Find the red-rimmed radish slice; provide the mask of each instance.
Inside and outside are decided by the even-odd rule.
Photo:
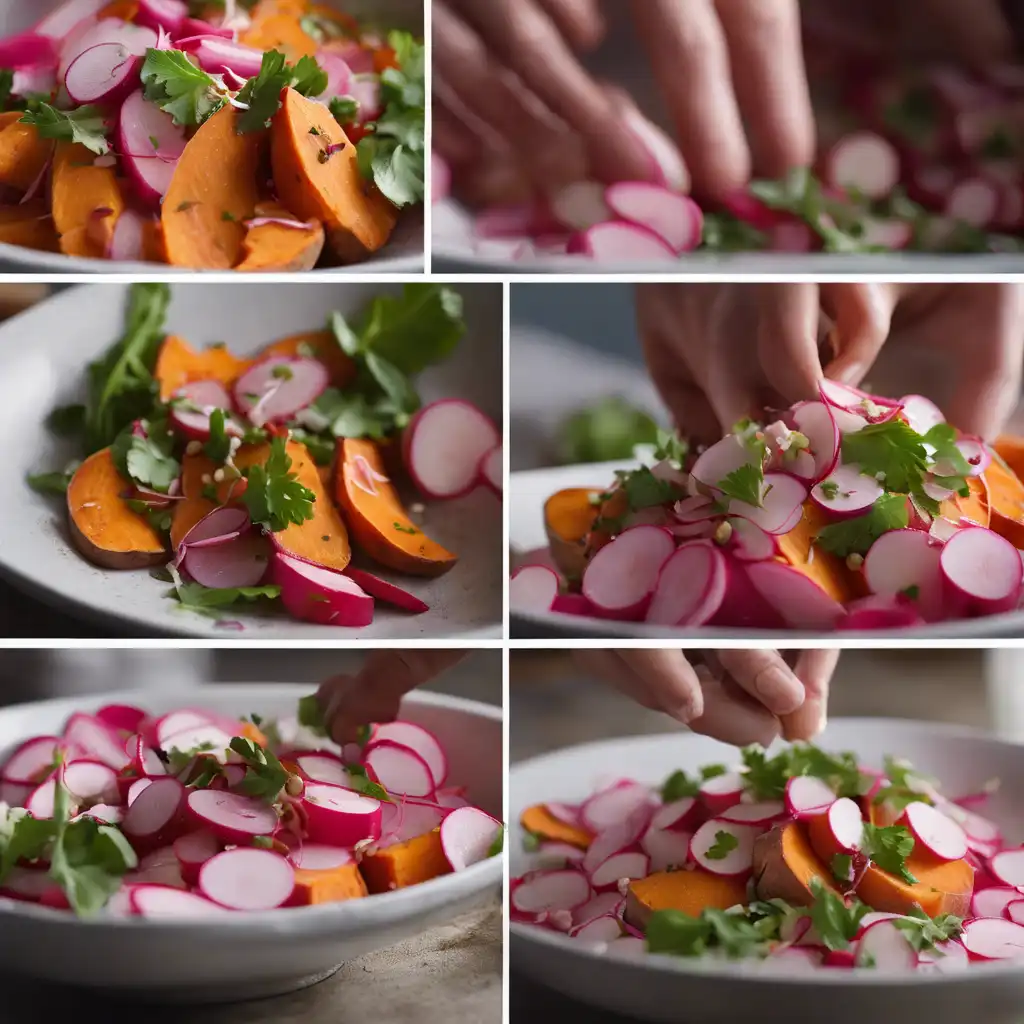
[[[841,433],[847,433],[862,427],[863,423],[857,424],[854,420],[846,421],[836,414],[842,412],[854,417],[858,420],[874,423],[885,422],[899,414],[901,407],[897,401],[868,393],[848,385],[826,379],[819,383],[819,392],[822,399],[829,406],[837,420]]]
[[[6,781],[1,781],[0,786],[0,802],[10,807],[23,807],[36,786]]]
[[[657,585],[662,568],[675,551],[675,542],[671,533],[662,527],[652,526],[639,526],[628,529],[598,551],[585,570],[582,583],[583,594],[600,615],[623,620],[635,620],[643,617]]]
[[[968,838],[982,844],[999,846],[1003,840],[1002,832],[995,823],[958,803],[947,800],[940,800],[935,804],[944,813],[960,824]]]
[[[675,263],[678,255],[657,235],[648,229],[632,224],[615,221],[610,221],[594,226],[585,231],[573,235],[567,246],[567,253],[586,256],[598,262],[631,263]]]
[[[956,446],[959,450],[970,468],[966,475],[970,477],[982,476],[992,462],[992,454],[990,449],[982,442],[970,439],[961,439],[956,442]],[[935,464],[932,470],[940,474],[946,467],[941,461]]]
[[[498,445],[486,453],[480,461],[480,476],[484,483],[497,495],[501,497],[503,493],[504,461],[502,445]]]
[[[230,744],[233,733],[226,732],[216,725],[209,724],[184,729],[167,737],[164,747],[165,751],[177,750],[182,753],[199,751],[222,762],[226,761],[226,751]]]
[[[721,514],[714,501],[704,495],[695,495],[683,499],[675,503],[673,507],[673,514],[680,523],[687,525],[692,525],[719,518]]]
[[[629,818],[637,812],[651,809],[653,798],[650,788],[637,782],[624,780],[598,792],[582,803],[580,810],[580,819],[585,826],[593,832],[598,833]]]
[[[393,811],[395,804],[382,803],[381,836],[375,843],[376,848],[381,849],[396,843],[402,843],[426,834],[439,827],[447,815],[447,811],[443,808],[406,799]]]
[[[56,887],[54,882],[47,871],[30,868],[26,868],[16,865],[11,870],[0,887],[0,896],[26,902],[42,902],[42,897]]]
[[[205,515],[184,537],[179,546],[179,553],[194,546],[213,546],[236,539],[251,526],[251,522],[248,513],[245,509],[222,506]],[[199,718],[196,724],[208,724],[208,720]]]
[[[814,231],[808,224],[794,219],[771,227],[768,231],[769,240],[768,249],[775,252],[800,253],[811,252],[820,247],[818,237]]]
[[[880,971],[917,969],[918,955],[904,934],[892,920],[876,922],[866,929],[857,942],[856,951],[857,966],[870,966]]]
[[[199,872],[198,886],[203,895],[219,905],[233,910],[250,911],[270,910],[283,906],[292,895],[295,884],[294,869],[288,860],[277,852],[264,849],[238,847],[218,854],[204,863]]]
[[[708,541],[696,540],[682,545],[661,567],[645,618],[650,623],[671,626],[692,626],[706,624],[718,613],[724,599],[727,585],[727,570],[725,558],[715,545]]]
[[[500,434],[491,419],[471,403],[458,399],[444,399],[427,405],[414,415],[403,433],[402,448],[403,461],[418,490],[427,497],[437,499],[453,499],[467,494],[478,484],[481,458],[501,443]]]
[[[122,105],[118,121],[118,139],[124,162],[133,184],[136,195],[148,206],[155,209],[169,189],[171,180],[186,143],[185,127],[175,124],[171,116],[145,99],[143,91],[139,89],[129,94]]]
[[[531,872],[523,878],[510,894],[510,902],[513,908],[520,913],[537,914],[559,911],[572,911],[588,902],[592,894],[590,885],[585,875],[575,870]]]
[[[187,799],[188,810],[194,820],[225,843],[243,844],[250,842],[253,837],[272,834],[277,827],[278,819],[274,808],[266,803],[247,796],[220,790],[197,789],[189,792]],[[152,788],[160,784],[163,780],[155,780],[152,786],[143,793],[140,800],[145,798]],[[307,800],[310,787],[306,786]]]
[[[590,944],[601,945],[611,942],[622,936],[621,926],[617,918],[613,915],[605,915],[569,932],[570,936],[574,940]]]
[[[753,803],[738,803],[718,813],[718,817],[722,820],[742,824],[766,826],[783,817],[786,813],[785,804],[781,801],[764,801]]]
[[[78,55],[69,66],[64,78],[64,83],[70,97],[77,104],[103,103],[112,104],[117,102],[136,86],[142,59],[120,43],[110,42],[93,46]]]
[[[36,785],[52,772],[58,749],[62,741],[54,736],[38,736],[23,743],[12,753],[3,766],[2,777],[4,781],[24,785]]]
[[[700,811],[700,805],[695,797],[683,797],[677,800],[664,804],[655,811],[651,819],[651,828],[655,830],[665,830],[670,829],[682,831],[688,831],[695,823]]]
[[[994,224],[998,217],[1001,203],[1000,193],[994,182],[978,177],[973,177],[957,183],[948,195],[944,212],[946,216],[979,228],[984,228]]]
[[[204,712],[189,709],[171,712],[157,719],[153,730],[159,747],[166,748],[168,739],[172,736],[184,731],[212,725],[214,721],[212,716]]]
[[[654,178],[659,184],[678,192],[688,192],[691,184],[690,175],[678,147],[671,137],[651,121],[631,103],[623,103],[620,122],[650,157]]]
[[[968,849],[966,836],[959,824],[943,813],[930,805],[921,801],[916,801],[909,804],[898,822],[910,830],[919,845],[935,858],[946,861],[961,860],[966,854]]]
[[[380,801],[343,788],[322,783],[306,784],[302,802],[308,818],[308,838],[314,842],[335,846],[352,847],[363,840],[380,838],[382,831],[382,806]]]
[[[148,713],[140,708],[128,705],[111,704],[101,708],[95,713],[95,717],[109,728],[122,732],[131,734],[138,733],[142,724],[148,717]],[[6,775],[6,768],[3,773]]]
[[[708,488],[716,491],[720,482],[737,470],[745,466],[758,464],[759,456],[746,447],[738,436],[730,434],[707,449],[698,457],[691,470],[691,478]]]
[[[210,416],[214,410],[221,409],[226,413],[225,431],[229,436],[241,437],[243,433],[241,426],[229,415],[232,405],[231,396],[218,380],[196,380],[176,390],[171,401],[171,422],[176,431],[190,440],[207,441],[210,436]]]
[[[913,225],[908,221],[870,217],[864,220],[861,241],[864,245],[881,247],[887,250],[901,250],[907,248],[913,240],[914,234]]]
[[[220,852],[221,844],[212,833],[204,829],[189,833],[176,839],[173,844],[173,851],[179,863],[182,878],[191,886],[197,885],[199,870],[204,863]]]
[[[170,920],[193,919],[218,916],[231,913],[228,909],[215,903],[199,894],[164,885],[148,883],[130,885],[128,897],[132,913],[145,918]]]
[[[25,801],[25,808],[35,819],[49,819],[53,817],[56,786],[55,778],[50,778],[42,783],[33,790]]]
[[[66,723],[62,739],[64,747],[78,748],[83,756],[100,761],[119,771],[131,761],[124,749],[123,744],[112,730],[95,718],[88,715],[76,713]]]
[[[469,801],[466,797],[466,791],[465,787],[451,787],[444,789],[440,789],[434,794],[434,798],[438,805],[444,808],[454,809],[469,805]]]
[[[903,408],[902,414],[912,429],[919,434],[925,434],[934,426],[946,422],[945,416],[935,403],[921,395],[912,394],[903,397],[899,401]]]
[[[67,0],[44,17],[33,29],[34,33],[56,40],[61,40],[71,35],[73,31],[97,16],[102,9],[109,5],[103,0]]]
[[[585,597],[581,594],[557,594],[549,609],[552,613],[590,618],[596,616],[596,612]]]
[[[904,915],[888,912],[871,911],[861,918],[856,937],[860,937],[871,925],[882,921],[903,919]]]
[[[742,562],[750,562],[763,561],[774,558],[778,552],[778,543],[773,535],[767,533],[750,520],[736,516],[726,520],[731,528],[730,541],[730,550],[734,558]]]
[[[973,960],[987,960],[1016,959],[1024,956],[1024,926],[1006,919],[979,918],[965,922],[960,938],[960,942]]]
[[[560,578],[551,568],[541,565],[526,565],[517,570],[509,583],[509,604],[511,612],[530,613],[544,612],[552,610],[560,588]]]
[[[390,793],[416,797],[430,796],[436,787],[430,766],[421,754],[407,746],[387,739],[379,740],[375,739],[364,748],[363,763],[372,770],[382,786]]]
[[[416,596],[388,581],[382,579],[362,570],[351,567],[345,569],[345,574],[370,596],[402,610],[416,614],[428,611],[430,606]]]
[[[860,131],[846,136],[833,146],[826,157],[827,167],[826,178],[831,185],[846,189],[851,188],[870,199],[879,199],[889,196],[899,181],[901,175],[899,154],[887,140],[872,132]]]
[[[825,782],[812,776],[798,776],[787,780],[785,791],[785,800],[787,811],[795,816],[817,815],[825,812],[837,799],[835,794]]]
[[[703,215],[701,209],[690,197],[653,183],[639,182],[619,182],[608,187],[604,193],[604,200],[615,216],[622,220],[646,229],[656,235],[673,251],[678,254],[695,249],[701,244],[703,233]]]
[[[209,36],[203,36],[178,40],[176,47],[194,55],[201,69],[211,74],[221,74],[231,72],[244,79],[249,79],[259,74],[263,55],[263,51],[230,40]]]
[[[352,863],[354,858],[350,851],[343,848],[311,843],[304,843],[299,847],[293,850],[289,855],[290,860],[296,868],[306,870],[331,870],[346,866]]]
[[[132,209],[125,209],[117,217],[106,252],[107,258],[115,261],[128,262],[145,261],[145,240],[148,218]]]
[[[126,806],[130,807],[147,787],[151,784],[153,780],[149,778],[141,778],[133,782],[128,789],[125,800]]]
[[[618,917],[624,902],[624,898],[619,892],[605,892],[594,896],[581,906],[572,910],[571,925],[573,929],[581,927],[599,918],[610,915]]]
[[[918,957],[918,970],[942,973],[961,971],[970,965],[970,958],[960,941],[955,938],[944,942],[937,943],[933,949],[922,951]]]
[[[369,625],[373,622],[374,600],[354,580],[341,573],[288,556],[277,550],[271,564],[272,579],[281,589],[282,602],[291,615],[298,619],[315,623],[320,625],[357,628]]]
[[[641,841],[642,848],[650,859],[650,872],[658,872],[680,868],[687,863],[692,833],[683,831],[650,828],[644,835]]]
[[[1007,908],[1010,904],[1024,899],[1024,896],[1018,888],[1009,886],[994,886],[980,891],[975,891],[971,898],[970,909],[970,917],[989,918],[1007,917]]]
[[[746,568],[747,578],[759,594],[778,614],[789,628],[823,631],[834,629],[846,613],[844,608],[811,579],[789,566],[774,561],[749,564]]]
[[[1019,848],[1000,851],[992,856],[989,861],[989,869],[992,875],[1000,882],[1008,886],[1020,887],[1024,886],[1024,848]]]
[[[587,848],[582,864],[583,869],[588,872],[595,870],[600,864],[614,854],[628,850],[638,842],[647,829],[650,821],[649,808],[639,808],[625,820],[615,823],[597,834]]]
[[[866,598],[848,605],[848,614],[836,624],[836,630],[846,632],[875,631],[899,629],[909,629],[924,625],[926,621],[917,611],[909,600],[904,602],[893,599]],[[868,605],[868,601],[879,601],[884,603]]]
[[[183,814],[186,798],[186,789],[177,779],[169,777],[150,780],[149,785],[139,792],[128,808],[122,823],[122,830],[133,840],[151,842],[159,840],[178,827]]]
[[[854,800],[847,798],[840,798],[829,805],[822,814],[812,814],[808,822],[809,837],[814,850],[825,863],[830,863],[835,855],[849,854],[860,848],[863,840],[864,822],[860,808]]]
[[[218,544],[190,546],[186,548],[183,567],[190,578],[203,586],[213,588],[241,588],[257,586],[266,576],[272,553],[271,543],[260,531],[248,530],[237,537]]]
[[[118,785],[116,772],[109,766],[99,761],[77,760],[65,766],[63,772],[63,782],[73,798],[78,804],[103,802],[117,799]]]
[[[646,877],[650,870],[650,859],[645,852],[623,852],[610,857],[595,869],[590,876],[590,883],[596,892],[620,891],[620,880],[631,880]]]
[[[236,407],[257,427],[287,419],[316,400],[329,384],[329,374],[323,363],[314,359],[281,357],[263,359],[241,376],[234,385],[233,392]]]
[[[874,595],[903,599],[927,621],[936,621],[944,616],[944,587],[941,566],[942,547],[935,542],[927,532],[907,528],[889,531],[875,541],[866,555],[863,566],[864,580]]]
[[[426,729],[414,723],[405,721],[397,721],[389,723],[383,723],[376,726],[373,733],[373,742],[387,740],[409,748],[419,755],[429,768],[435,789],[444,785],[448,774],[448,761],[444,751],[436,737]]]
[[[502,823],[478,808],[468,806],[451,811],[443,820],[440,827],[440,841],[445,857],[454,872],[461,871],[486,859],[503,827]]]
[[[740,802],[744,788],[744,778],[737,772],[728,772],[703,781],[700,786],[699,792],[701,801],[711,815],[717,815]]]
[[[143,57],[148,49],[156,46],[159,40],[156,32],[149,28],[127,22],[117,18],[104,18],[97,21],[90,20],[80,26],[80,30],[66,37],[60,45],[60,58],[57,71],[58,80],[63,80],[71,64],[84,52],[98,45],[117,43],[123,45],[132,55]]]
[[[783,473],[766,473],[763,480],[761,506],[757,507],[735,499],[729,502],[730,515],[740,516],[749,520],[769,534],[782,534],[790,531],[799,520],[803,504],[807,497],[808,489],[802,481]]]
[[[579,181],[563,187],[550,200],[551,211],[556,220],[565,227],[574,231],[585,231],[597,225],[613,219],[613,215],[605,199],[605,186],[595,181]]]
[[[875,477],[862,473],[859,466],[852,464],[838,466],[811,490],[811,497],[817,505],[838,518],[857,516],[865,514],[884,493],[884,489]]]
[[[1024,924],[1024,898],[1008,902],[1005,908],[1005,916],[1011,921],[1018,924]]]
[[[706,870],[714,874],[727,877],[739,877],[748,874],[752,868],[754,841],[760,830],[756,828],[727,822],[713,818],[703,824],[693,835],[690,847],[690,858]],[[732,841],[726,840],[723,836],[730,836]]]
[[[1022,592],[1021,558],[1013,544],[998,534],[983,527],[972,527],[961,530],[943,545],[940,556],[940,565],[946,586],[946,590],[954,605],[968,614],[983,615],[997,614],[1016,608]]]
[[[163,29],[167,32],[172,33],[178,32],[183,26],[188,16],[188,4],[183,0],[140,0],[139,7],[136,19],[139,24],[145,25],[153,29]]]
[[[304,753],[292,759],[307,779],[316,782],[321,782],[346,788],[353,788],[353,779],[340,759],[334,755],[326,753]]]

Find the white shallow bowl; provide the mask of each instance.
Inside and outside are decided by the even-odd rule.
[[[121,992],[139,998],[195,1002],[250,999],[291,990],[327,977],[344,962],[404,940],[499,896],[502,879],[502,857],[494,857],[470,868],[402,890],[341,903],[232,916],[199,922],[132,919],[78,919],[72,913],[0,899],[0,957],[7,971],[50,982]],[[452,784],[466,785],[471,802],[502,818],[502,709],[439,694],[416,692],[406,698],[400,715],[435,732],[448,754]],[[28,736],[55,733],[74,711],[91,712],[108,703],[132,703],[159,714],[181,707],[181,696],[121,691],[84,700],[55,700],[0,709],[0,748],[8,751]],[[278,718],[294,716],[298,699],[310,691],[300,685],[244,685],[208,686],[193,694],[195,706],[237,716],[259,713]]]
[[[957,974],[885,974],[871,970],[824,970],[799,974],[776,963],[729,963],[662,957],[626,961],[599,954],[560,934],[515,922],[510,924],[510,968],[569,997],[638,1020],[695,1024],[730,1024],[744,1020],[847,1024],[916,1020],[939,1024],[960,1024],[964,1021],[1005,1024],[1019,1021],[1024,991],[1024,962],[976,964]],[[1010,842],[1024,840],[1024,797],[1015,784],[1024,770],[1024,747],[991,739],[983,733],[926,722],[853,718],[834,720],[817,743],[827,750],[854,750],[864,766],[881,768],[884,754],[906,757],[923,772],[938,778],[949,795],[972,793],[996,776],[1004,783],[982,812],[1000,824]],[[699,735],[680,733],[609,740],[573,747],[513,765],[509,780],[509,823],[510,877],[517,877],[530,868],[529,856],[522,851],[523,832],[517,821],[525,808],[547,800],[578,801],[603,783],[623,776],[659,784],[676,769],[691,771],[706,763],[736,763],[736,749]]]
[[[71,274],[107,273],[154,274],[166,276],[190,270],[157,263],[101,260],[39,251],[0,242],[0,272],[51,272]],[[313,273],[350,274],[363,272],[364,267],[375,273],[415,273],[424,270],[425,233],[423,205],[404,211],[393,237],[386,246],[363,262],[352,266],[324,268]],[[401,28],[422,36],[424,23],[424,0],[324,0],[327,6],[386,28]],[[0,39],[29,29],[65,0],[0,0]]]
[[[148,633],[238,640],[261,639],[326,640],[500,636],[502,619],[502,518],[500,501],[484,487],[459,500],[427,503],[426,530],[461,556],[458,565],[433,581],[395,575],[365,562],[367,569],[415,592],[431,606],[428,612],[413,617],[378,602],[373,625],[357,631],[316,626],[290,619],[284,611],[263,617],[229,609],[224,618],[244,622],[245,631],[218,629],[214,620],[184,612],[164,596],[169,586],[151,578],[148,569],[115,572],[90,565],[70,543],[65,506],[58,497],[35,494],[25,482],[26,474],[60,468],[77,455],[74,445],[53,436],[44,423],[51,408],[82,399],[86,366],[121,336],[128,285],[98,284],[71,288],[0,325],[0,375],[8,384],[8,400],[0,406],[0,432],[19,441],[11,445],[7,470],[0,479],[0,576],[67,611],[103,620],[116,636],[118,622]],[[298,282],[268,286],[241,280],[228,284],[174,284],[166,328],[201,348],[221,340],[240,355],[254,353],[271,341],[324,324],[332,309],[353,317],[378,294],[400,294],[401,284]],[[418,378],[423,402],[453,395],[474,402],[498,423],[502,423],[502,293],[499,285],[460,285],[468,330],[452,357]]]
[[[1021,636],[1024,632],[1024,612],[1015,612],[973,619],[953,620],[905,630],[816,633],[711,627],[669,628],[634,622],[594,619],[548,612],[527,614],[516,612],[510,613],[510,627],[516,639],[541,639],[575,637],[609,637],[666,638],[715,641],[754,640],[788,641],[798,637],[826,637],[845,640],[884,639],[977,639]],[[613,481],[616,470],[636,469],[640,463],[612,462],[557,467],[511,473],[507,499],[510,504],[509,542],[515,561],[525,563],[533,560],[522,555],[547,547],[542,507],[549,496],[562,489],[580,487],[607,488]]]

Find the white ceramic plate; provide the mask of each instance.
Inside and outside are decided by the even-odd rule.
[[[499,896],[502,878],[502,857],[494,857],[467,869],[402,890],[341,903],[232,916],[200,922],[129,919],[79,919],[68,912],[0,899],[0,958],[8,971],[48,981],[180,1002],[245,999],[286,991],[325,977],[345,961],[398,942]],[[434,731],[449,755],[451,783],[468,786],[469,800],[496,817],[502,818],[502,709],[439,694],[416,692],[404,701],[401,716]],[[130,703],[160,715],[181,706],[181,696],[122,691],[87,699],[55,700],[0,709],[0,747],[7,751],[28,736],[58,733],[65,720],[76,711],[92,712],[108,703]],[[300,685],[249,685],[207,686],[193,694],[195,705],[235,716],[257,713],[279,718],[294,717],[298,699],[310,691]]]
[[[1024,611],[974,619],[953,620],[919,628],[899,631],[815,634],[777,631],[703,627],[674,629],[638,623],[585,618],[547,612],[531,614],[511,613],[510,625],[517,639],[604,636],[722,641],[763,639],[778,641],[817,636],[863,639],[973,639],[1020,636],[1024,631]],[[512,473],[507,499],[510,503],[509,543],[512,551],[513,564],[540,561],[540,557],[524,559],[523,554],[547,547],[542,508],[548,496],[562,489],[576,487],[605,489],[613,482],[615,470],[635,469],[639,464],[618,462],[550,468]]]
[[[229,639],[405,639],[502,635],[502,504],[482,487],[464,499],[427,504],[426,530],[461,556],[455,568],[436,580],[391,577],[429,603],[431,611],[413,617],[379,604],[373,625],[359,631],[324,628],[293,621],[283,613],[263,617],[229,614],[247,625],[243,633],[218,629],[214,620],[183,612],[164,596],[168,588],[143,570],[119,572],[92,567],[70,544],[64,507],[58,498],[36,494],[25,483],[25,474],[62,467],[78,452],[46,430],[45,419],[51,408],[82,399],[85,367],[121,335],[128,285],[103,284],[74,287],[0,325],[0,377],[8,382],[9,399],[0,406],[0,432],[11,439],[6,471],[0,479],[0,572],[20,587],[71,612],[102,619],[115,630],[118,620],[148,633]],[[174,284],[167,328],[201,347],[223,340],[238,354],[254,353],[271,341],[323,324],[332,309],[354,316],[377,294],[401,292],[401,285],[326,282],[267,285],[240,280],[231,284]],[[499,285],[461,286],[468,331],[452,357],[418,378],[424,402],[455,395],[475,402],[498,423],[502,423],[502,293]]]
[[[563,935],[513,922],[510,926],[510,967],[570,997],[634,1019],[695,1024],[772,1020],[842,1024],[915,1020],[938,1024],[959,1024],[972,1020],[1001,1024],[1019,1021],[1024,991],[1024,963],[976,964],[962,973],[886,975],[870,971],[826,971],[796,974],[775,963],[735,964],[661,957],[639,960],[619,960],[591,951]],[[978,791],[985,782],[998,776],[1005,783],[983,811],[1000,824],[1011,841],[1024,840],[1024,798],[1015,783],[1024,771],[1024,747],[994,740],[981,733],[934,724],[882,719],[835,719],[817,743],[827,750],[855,750],[862,764],[880,768],[885,754],[907,757],[919,769],[939,779],[950,795]],[[523,833],[517,822],[524,808],[548,800],[576,801],[588,795],[602,782],[625,776],[657,784],[678,768],[691,771],[706,763],[736,762],[736,749],[701,736],[679,733],[605,741],[573,747],[512,766],[509,781],[509,836],[510,878],[529,870],[529,855],[522,852]]]
[[[176,268],[162,264],[99,260],[38,251],[0,242],[0,272],[53,272],[70,274],[113,273],[167,275],[188,272],[187,268]],[[405,212],[392,238],[384,248],[363,262],[352,266],[324,268],[313,273],[349,274],[360,273],[367,269],[377,273],[415,273],[424,270],[424,213],[422,204]],[[326,5],[386,28],[401,28],[422,36],[424,24],[424,0],[325,0]],[[29,29],[64,0],[0,0],[0,39]]]

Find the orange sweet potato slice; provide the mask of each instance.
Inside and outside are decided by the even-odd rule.
[[[301,228],[272,223],[255,225],[247,229],[242,248],[242,259],[234,269],[245,272],[302,272],[312,270],[316,265],[323,249],[325,236],[323,226],[319,221],[310,221],[307,227]],[[275,204],[257,209],[257,217],[271,217],[289,220],[296,220],[286,209]]]
[[[289,89],[284,94],[281,108],[274,117],[271,129],[271,158],[276,188],[283,204],[304,220],[320,220],[326,229],[328,244],[336,258],[344,263],[354,262],[379,249],[388,241],[397,221],[398,210],[359,173],[355,147],[325,106]]]
[[[567,579],[576,580],[581,577],[586,564],[586,540],[598,515],[598,507],[591,501],[594,496],[602,493],[601,488],[572,488],[559,491],[549,497],[544,506],[545,529],[553,560]]]
[[[235,380],[250,367],[251,361],[234,356],[225,346],[212,346],[197,352],[183,339],[175,335],[168,335],[162,343],[155,368],[154,375],[159,383],[161,400],[166,401],[180,388],[193,381],[211,379],[219,381],[229,392]]]
[[[986,527],[990,525],[990,508],[988,492],[985,476],[981,477],[968,478],[967,482],[970,493],[968,497],[956,496],[940,504],[940,514],[944,517],[956,522],[965,517],[978,524]]]
[[[33,125],[21,123],[18,114],[15,119],[3,125],[0,135],[0,183],[23,192],[27,191],[44,170],[54,153],[55,140],[40,137],[37,128]],[[95,158],[86,149],[90,161]]]
[[[1016,475],[997,460],[993,460],[984,475],[989,502],[990,516],[989,527],[1019,548],[1024,548],[1024,485]]]
[[[798,821],[781,826],[777,826],[757,837],[754,846],[753,872],[757,896],[762,899],[781,898],[797,906],[809,906],[815,901],[809,884],[817,877],[827,889],[837,891],[829,872],[812,848],[805,827]]]
[[[1010,470],[1019,477],[1024,477],[1024,437],[1009,435],[1000,435],[992,446],[997,454],[1007,465]]]
[[[809,500],[804,506],[802,518],[790,532],[778,538],[781,555],[791,566],[809,578],[837,601],[845,603],[859,596],[856,578],[841,559],[813,544],[814,538],[830,521],[826,513]]]
[[[176,550],[189,531],[200,521],[218,506],[203,495],[203,491],[216,468],[212,460],[201,454],[192,455],[186,454],[182,461],[181,485],[184,498],[174,504],[170,535],[172,548]]]
[[[126,21],[133,21],[139,10],[139,0],[113,0],[101,9],[97,16],[98,19],[116,18]]]
[[[114,569],[133,569],[163,564],[167,559],[164,541],[144,517],[131,510],[126,504],[122,496],[129,487],[115,466],[110,449],[106,448],[87,458],[73,475],[67,490],[67,502],[71,534],[75,545],[86,559],[100,567]]]
[[[60,249],[66,254],[100,259],[105,257],[115,224],[125,208],[124,196],[113,168],[96,166],[94,154],[80,144],[61,142],[57,146],[54,158],[52,189],[52,212],[54,225],[60,238]]]
[[[581,827],[564,822],[552,815],[542,803],[526,809],[520,817],[520,824],[524,830],[545,840],[563,842],[582,849],[588,848],[591,841],[591,834]]]
[[[623,489],[616,487],[599,507],[596,519],[616,520],[630,512],[627,494]],[[612,534],[606,530],[598,529],[592,529],[586,537],[586,556],[587,562],[599,550],[613,539]]]
[[[336,499],[343,510],[357,542],[372,558],[381,564],[408,574],[422,576],[438,576],[448,571],[456,564],[457,556],[426,536],[420,528],[410,520],[391,481],[377,476],[386,476],[380,452],[374,441],[348,438],[341,442],[336,473]]]
[[[355,377],[357,370],[356,364],[341,349],[337,340],[330,331],[316,331],[297,334],[270,344],[261,351],[259,358],[263,359],[275,356],[285,356],[291,358],[310,356],[324,364],[329,371],[332,385],[340,389],[347,387]]]
[[[967,916],[974,883],[974,870],[966,860],[939,862],[915,852],[907,859],[907,869],[919,881],[912,885],[871,863],[855,890],[859,899],[878,911],[894,913],[907,913],[916,904],[932,918],[946,913],[961,917]]]
[[[308,4],[303,0],[260,0],[250,13],[250,25],[240,34],[240,40],[243,44],[263,50],[279,49],[292,63],[302,56],[315,54],[318,42],[303,29],[301,20],[308,12]]]
[[[162,205],[161,219],[168,262],[173,265],[198,269],[231,269],[240,261],[246,232],[244,222],[253,216],[258,199],[257,174],[263,132],[240,133],[236,132],[237,116],[233,107],[226,106],[205,122],[187,144],[177,166]]]
[[[660,910],[676,910],[696,918],[707,908],[725,909],[748,902],[746,880],[741,877],[724,877],[698,868],[694,870],[682,870],[656,873],[630,883],[626,898],[625,917],[629,924],[641,930],[645,929],[651,915]]]
[[[292,896],[291,905],[304,906],[339,902],[368,896],[367,887],[358,865],[354,862],[336,868],[326,869],[295,869],[295,889]]]
[[[360,868],[371,893],[382,893],[412,886],[449,873],[451,869],[442,849],[439,830],[435,830],[402,843],[393,845],[363,857]]]
[[[46,206],[41,200],[33,200],[21,206],[0,208],[0,242],[50,252],[60,252],[60,243],[52,219]]]

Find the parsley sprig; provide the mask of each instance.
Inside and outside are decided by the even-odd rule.
[[[913,836],[907,828],[899,825],[880,827],[865,822],[862,852],[881,869],[900,878],[909,884],[916,884],[917,880],[906,866],[906,860],[912,853],[915,843]]]
[[[111,446],[111,455],[123,478],[144,487],[163,494],[167,493],[172,483],[179,477],[181,468],[175,454],[175,437],[166,419],[141,420],[137,431],[132,423],[120,433]]]
[[[166,50],[148,49],[141,71],[145,98],[170,115],[176,124],[182,126],[199,126],[223,107],[229,94],[223,84],[194,64],[185,53],[179,50]]]
[[[741,755],[745,770],[743,776],[746,789],[756,800],[775,800],[783,798],[788,779],[800,776],[811,776],[826,782],[838,796],[855,797],[862,795],[871,784],[871,779],[860,771],[856,757],[852,752],[829,753],[811,744],[797,743],[783,750],[770,759],[762,747],[754,745],[744,748]]]
[[[282,91],[290,87],[305,96],[319,96],[328,86],[328,76],[312,56],[303,56],[293,65],[288,64],[285,55],[277,50],[271,50],[263,54],[260,72],[248,80],[238,95],[237,101],[248,107],[241,112],[238,121],[238,131],[244,133],[263,130],[269,127],[272,119],[280,108]]]
[[[111,128],[102,110],[97,106],[85,105],[72,110],[60,110],[47,103],[40,101],[20,118],[20,122],[35,126],[39,137],[81,144],[100,157],[110,152],[110,147],[106,137]]]
[[[909,516],[906,497],[902,494],[883,494],[864,515],[832,523],[820,530],[814,540],[824,550],[843,558],[853,554],[865,555],[876,540],[890,530],[906,528],[909,522]]]
[[[283,766],[274,753],[251,740],[237,735],[230,741],[230,749],[240,757],[246,766],[246,774],[238,786],[239,790],[246,795],[274,804],[280,798],[291,774]]]
[[[298,700],[297,720],[300,726],[304,727],[317,736],[327,737],[328,733],[324,716],[323,710],[316,694],[311,694]]]
[[[287,452],[285,440],[281,437],[274,437],[270,443],[270,453],[265,463],[252,465],[243,472],[248,483],[242,497],[253,523],[265,526],[273,532],[282,531],[292,524],[300,524],[314,517],[315,494],[299,482],[297,476],[292,470],[292,460]]]

